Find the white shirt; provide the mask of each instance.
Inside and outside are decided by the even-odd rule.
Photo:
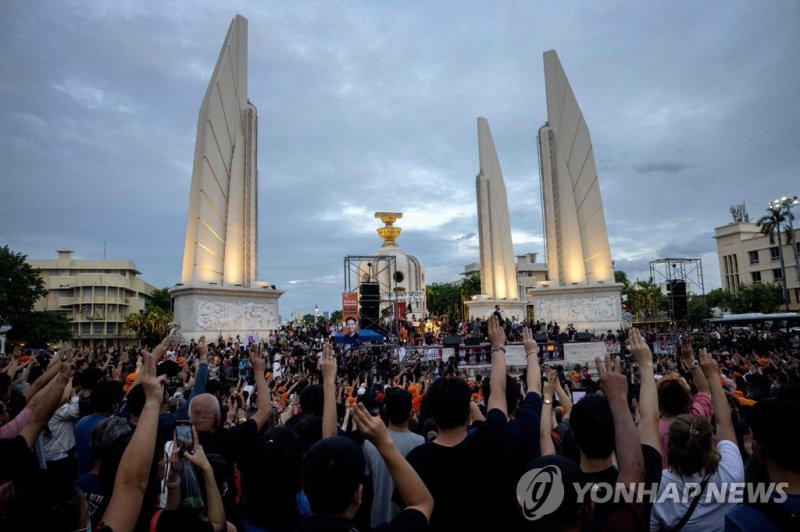
[[[76,444],[74,433],[74,424],[80,418],[79,396],[75,394],[69,401],[57,409],[48,422],[47,428],[44,433],[44,448],[47,461],[56,461],[67,457],[69,452]]]
[[[712,484],[718,485],[714,493],[722,493],[723,488],[727,488],[724,493],[728,493],[730,486],[722,486],[723,483],[744,483],[744,469],[742,459],[737,444],[727,440],[717,442],[717,449],[721,456],[717,471],[711,476],[700,500],[691,517],[682,530],[686,532],[711,532],[724,530],[725,515],[737,505],[733,503],[719,503],[714,496],[710,500],[706,498]],[[669,499],[662,502],[656,502],[653,506],[650,519],[650,530],[671,529],[681,520],[688,510],[693,497],[687,497],[685,501]],[[683,494],[685,483],[701,484],[705,474],[699,473],[686,477],[681,477],[670,469],[664,469],[658,491],[658,501],[667,488],[667,484],[674,483],[677,487],[676,493]]]

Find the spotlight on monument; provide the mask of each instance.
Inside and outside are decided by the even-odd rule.
[[[622,318],[622,312],[620,296],[623,285],[615,283],[610,248],[593,148],[588,128],[559,58],[554,49],[543,53],[546,95],[547,120],[538,132],[540,173],[549,283],[538,286],[552,285],[547,291],[530,293],[535,318],[573,324],[576,329],[598,333],[617,329]]]
[[[181,276],[181,283],[170,290],[174,303],[175,320],[185,338],[216,335],[231,336],[257,333],[263,336],[278,328],[278,300],[283,292],[274,290],[274,285],[258,281],[257,254],[258,171],[256,154],[258,117],[256,107],[249,101],[247,91],[248,28],[246,19],[238,15],[231,22],[199,111]],[[273,290],[263,291],[269,285]]]

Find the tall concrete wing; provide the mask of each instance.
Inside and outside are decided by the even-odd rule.
[[[259,281],[257,275],[257,110],[247,97],[247,64],[248,50],[247,19],[237,15],[231,23],[199,112],[181,277],[181,282],[171,288],[175,320],[180,325],[180,334],[184,340],[205,336],[210,338],[239,336],[245,343],[279,329],[278,301],[283,292],[267,281]]]
[[[539,141],[543,204],[545,215],[545,231],[550,282],[560,286],[589,285],[614,282],[613,270],[608,236],[590,135],[585,121],[556,52],[551,50],[544,53],[544,62],[548,121],[539,131]]]
[[[499,162],[487,120],[483,118],[478,118],[478,134],[480,171],[476,178],[480,252],[482,293],[492,299],[519,299],[506,190]]]
[[[199,112],[181,279],[184,285],[209,285],[250,287],[257,278],[257,173],[256,158],[257,111],[247,98],[247,19],[237,15],[231,23]]]

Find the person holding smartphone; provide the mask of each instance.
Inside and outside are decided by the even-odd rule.
[[[205,488],[206,508],[205,514],[214,531],[219,532],[227,530],[227,523],[222,498],[215,479],[213,469],[198,438],[196,430],[191,424],[182,422],[176,428],[170,456],[170,469],[166,484],[168,491],[166,508],[162,510],[157,510],[151,521],[151,530],[160,526],[164,529],[177,529],[188,524],[179,522],[185,520],[185,516],[175,512],[183,498],[181,491],[181,472],[184,467],[193,467],[202,474],[202,479]]]

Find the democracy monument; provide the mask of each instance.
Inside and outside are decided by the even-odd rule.
[[[476,177],[476,191],[478,210],[481,286],[482,293],[467,303],[470,316],[484,318],[491,315],[498,305],[504,318],[521,320],[525,319],[525,303],[520,300],[513,249],[506,191],[502,173],[487,119],[480,117],[478,121],[478,139],[480,171]]]
[[[257,280],[257,187],[257,109],[247,98],[247,20],[237,14],[230,26],[199,111],[181,276],[181,282],[170,290],[174,303],[175,318],[185,339],[207,336],[263,335],[278,328],[278,300],[283,293],[270,283]],[[524,293],[533,306],[534,318],[558,322],[563,328],[571,324],[576,330],[597,333],[618,329],[622,320],[620,296],[622,285],[615,284],[610,249],[591,140],[587,126],[555,50],[544,52],[547,122],[539,129],[538,144],[547,269],[547,275]],[[480,251],[481,293],[466,303],[471,317],[486,318],[498,308],[506,319],[526,320],[526,304],[518,284],[505,183],[487,119],[477,118],[479,162],[476,189]],[[381,301],[405,303],[402,314],[416,322],[426,314],[424,271],[420,262],[395,245],[400,229],[392,225],[402,213],[375,213],[386,225],[378,231],[385,242],[375,257],[393,257],[392,279],[382,279],[375,264],[359,264],[358,282],[388,287],[388,295],[376,294]]]
[[[199,111],[198,123],[180,283],[170,290],[174,303],[175,319],[185,340],[205,335],[209,337],[263,334],[278,329],[278,300],[283,293],[267,282],[258,281],[257,224],[258,211],[257,130],[257,109],[247,98],[247,53],[248,49],[247,20],[238,14],[231,23]]]
[[[547,277],[528,290],[528,297],[533,301],[534,318],[558,322],[563,328],[572,323],[576,330],[599,333],[618,329],[622,321],[621,285],[615,283],[607,230],[589,130],[556,52],[551,50],[544,53],[545,78],[548,120],[539,130],[538,138],[542,207],[544,212]],[[505,186],[486,118],[478,118],[480,172],[477,177],[477,194],[482,294],[468,304],[470,316],[484,318],[491,314],[497,304],[505,317],[523,319],[524,303],[519,300]]]

